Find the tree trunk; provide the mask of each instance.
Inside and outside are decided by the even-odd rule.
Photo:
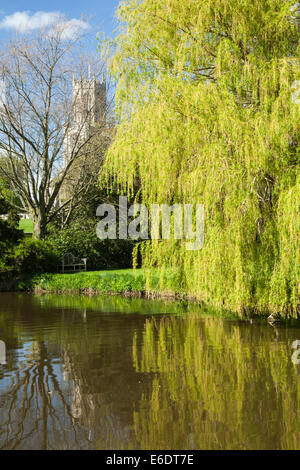
[[[35,215],[33,219],[34,225],[33,238],[36,239],[44,239],[46,235],[46,229],[47,223],[45,215],[37,214],[39,215]]]

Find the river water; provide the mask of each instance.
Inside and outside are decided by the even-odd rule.
[[[216,312],[211,312],[192,305],[116,297],[97,297],[15,294],[0,294],[0,422],[0,449],[149,449],[153,450],[234,449],[300,449],[300,366],[292,362],[292,343],[300,337],[300,330],[297,324],[276,324],[272,326],[264,320],[242,320],[233,317],[223,318]]]

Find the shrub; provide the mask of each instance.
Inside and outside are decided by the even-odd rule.
[[[134,243],[130,240],[101,240],[96,237],[96,225],[94,221],[87,221],[83,224],[77,222],[71,227],[51,234],[48,240],[55,251],[62,255],[66,253],[70,253],[79,258],[88,258],[87,262],[88,270],[100,270],[107,269],[132,268],[132,254]]]
[[[23,231],[19,230],[11,225],[8,221],[2,220],[0,218],[0,238],[1,248],[0,255],[2,256],[4,253],[6,251],[18,242],[24,238],[24,234]]]
[[[59,255],[53,248],[49,242],[41,240],[34,240],[28,239],[23,241],[15,247],[9,263],[13,268],[16,271],[20,273],[31,273],[56,272],[59,261]]]
[[[8,222],[0,219],[0,280],[4,280],[10,277],[14,270],[14,269],[11,263],[11,259],[14,246],[21,241],[24,237],[24,233],[21,231],[11,226],[10,226]]]

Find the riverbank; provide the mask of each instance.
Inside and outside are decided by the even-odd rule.
[[[163,299],[172,301],[177,300],[185,300],[194,303],[202,304],[201,299],[183,292],[174,291],[171,289],[162,289],[160,283],[160,277],[159,272],[151,276],[151,286],[147,278],[147,271],[143,269],[126,269],[120,270],[85,272],[66,274],[43,274],[31,276],[29,275],[7,280],[0,283],[0,291],[29,292],[40,294],[44,293],[94,295],[121,295],[125,297],[130,297],[150,299]],[[266,311],[260,311],[253,309],[243,309],[234,313],[242,317],[258,316],[265,317],[272,313],[280,319],[287,319],[292,317],[288,315],[281,315],[277,312]],[[168,273],[168,278],[172,279],[172,273]],[[220,308],[226,310],[221,305]]]
[[[125,270],[85,272],[71,274],[49,274],[37,276],[30,280],[30,286],[28,285],[26,290],[30,290],[35,292],[64,293],[96,294],[115,295],[119,294],[128,297],[140,297],[150,299],[157,299],[161,298],[173,300],[182,300],[197,301],[196,298],[187,294],[166,290],[159,290],[159,276],[152,278],[151,289],[147,284],[147,278],[146,271],[142,269],[129,269]]]
[[[14,277],[10,276],[8,279],[0,281],[0,291],[11,291],[20,292],[24,291],[37,292],[66,293],[75,292],[82,293],[86,292],[105,293],[121,293],[127,291],[133,291],[140,292],[145,290],[145,278],[143,270],[133,270],[130,269],[126,270],[99,271],[91,272],[82,272],[66,274],[56,274],[48,273],[33,275],[22,275]]]
[[[147,285],[146,272],[142,269],[127,269],[125,270],[97,271],[93,272],[83,272],[67,274],[44,274],[32,276],[23,276],[19,278],[11,279],[2,283],[1,290],[12,291],[27,291],[39,293],[55,293],[66,294],[70,293],[89,294],[101,294],[112,295],[119,294],[130,297],[162,298],[196,300],[194,297],[181,293],[169,291],[159,289],[159,276],[152,278],[151,290]]]

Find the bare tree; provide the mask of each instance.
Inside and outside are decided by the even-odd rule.
[[[35,35],[27,38],[18,36],[7,44],[5,49],[0,52],[0,75],[1,83],[0,92],[2,96],[0,112],[0,178],[9,183],[20,204],[16,204],[15,199],[7,201],[21,212],[29,213],[34,221],[34,236],[39,239],[45,237],[47,224],[63,212],[69,217],[75,207],[82,201],[90,185],[95,183],[101,163],[101,157],[109,139],[108,108],[105,79],[101,82],[99,77],[104,77],[104,65],[90,56],[86,57],[81,54],[80,36],[73,31],[72,35],[66,34],[65,23],[61,22],[49,31],[40,31]],[[6,197],[7,192],[1,193],[0,185],[0,196]]]

